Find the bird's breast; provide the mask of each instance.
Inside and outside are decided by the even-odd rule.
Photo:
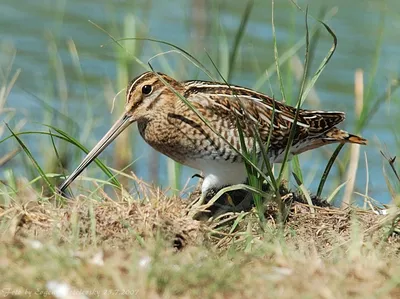
[[[171,115],[168,117],[138,121],[138,128],[141,136],[149,145],[159,152],[164,154],[178,162],[196,169],[201,169],[201,160],[210,161],[223,161],[227,163],[232,163],[241,162],[241,157],[229,144],[225,142],[214,133],[205,125],[177,115]]]
[[[204,152],[208,145],[208,142],[198,134],[197,134],[186,127],[179,126],[166,118],[160,118],[155,120],[141,121],[138,122],[138,129],[140,134],[145,141],[147,143],[156,150],[161,153],[166,155],[176,161],[183,164],[188,165],[188,162],[199,155]]]

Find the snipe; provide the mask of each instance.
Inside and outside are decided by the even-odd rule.
[[[146,72],[131,81],[127,88],[125,112],[122,116],[90,152],[77,168],[64,182],[59,189],[62,194],[73,180],[131,123],[137,122],[139,131],[144,140],[155,149],[180,163],[202,171],[204,179],[202,186],[202,195],[213,189],[218,189],[225,186],[245,182],[247,176],[242,158],[230,145],[240,150],[240,142],[237,125],[239,121],[247,148],[252,149],[255,142],[256,151],[260,153],[260,149],[254,137],[253,128],[256,127],[262,140],[266,143],[271,129],[272,130],[270,144],[267,151],[271,163],[278,163],[282,161],[296,112],[296,108],[283,104],[261,93],[243,87],[214,82],[200,81],[187,81],[181,82],[161,73]],[[298,116],[294,138],[289,154],[294,155],[332,143],[347,143],[366,144],[367,140],[335,127],[346,118],[344,112],[308,110],[300,109]],[[197,111],[202,114],[220,135],[215,134],[177,94],[185,97]]]

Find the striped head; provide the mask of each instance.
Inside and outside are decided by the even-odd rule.
[[[131,81],[127,87],[126,96],[125,112],[127,116],[129,116],[131,122],[150,119],[153,114],[153,111],[160,107],[165,107],[166,102],[176,99],[174,93],[171,89],[171,87],[178,92],[184,92],[181,83],[162,73],[145,72]]]

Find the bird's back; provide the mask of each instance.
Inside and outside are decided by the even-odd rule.
[[[194,132],[207,137],[202,140],[198,152],[194,153],[195,157],[202,157],[206,159],[221,159],[232,162],[242,161],[239,155],[232,147],[240,150],[241,146],[237,125],[240,125],[248,149],[256,148],[260,152],[259,145],[255,143],[254,130],[257,130],[265,146],[270,135],[270,141],[268,152],[272,161],[278,162],[287,145],[291,129],[295,122],[296,127],[293,138],[292,147],[293,154],[297,154],[309,149],[318,147],[333,142],[351,142],[364,144],[365,140],[338,129],[335,126],[345,119],[345,113],[336,111],[325,111],[300,109],[296,119],[296,108],[286,105],[258,92],[238,86],[229,86],[212,82],[196,81],[185,81],[186,90],[183,96],[188,99],[197,111],[203,115],[218,134],[216,134],[198,118],[196,114],[182,102],[178,102],[177,106],[178,114],[190,119],[192,124],[186,123],[189,127],[195,124],[198,128],[193,127]]]

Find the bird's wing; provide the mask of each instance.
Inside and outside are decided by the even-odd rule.
[[[272,123],[273,130],[272,134],[287,135],[295,120],[296,108],[286,105],[271,98],[264,94],[243,87],[231,85],[231,86],[217,83],[197,81],[191,81],[193,86],[188,88],[185,94],[190,102],[197,104],[201,110],[209,111],[222,117],[231,117],[238,118],[245,121],[244,125],[253,123],[257,125],[261,135],[266,132],[268,135]],[[296,131],[302,134],[317,135],[322,134],[344,120],[345,116],[343,112],[329,111],[307,110],[300,109],[296,123]]]

